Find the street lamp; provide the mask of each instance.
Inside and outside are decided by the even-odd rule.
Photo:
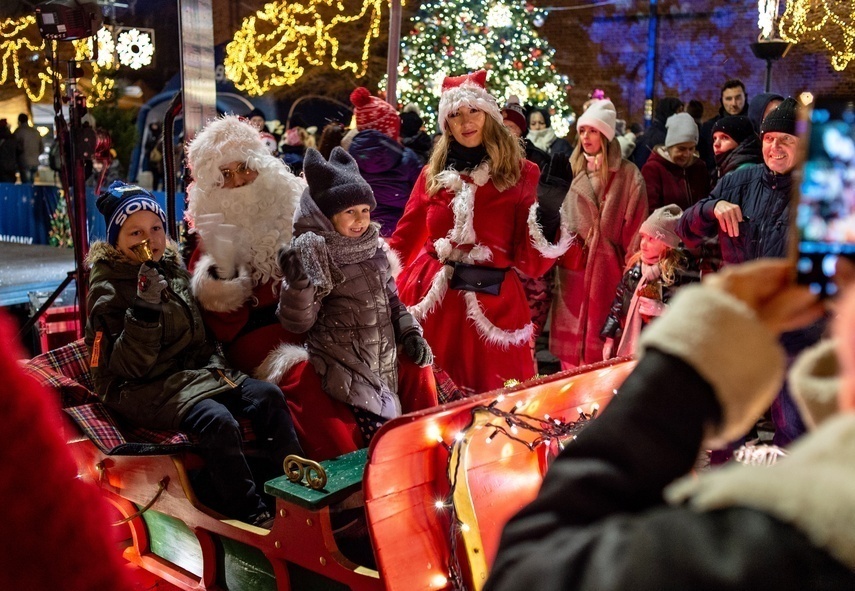
[[[780,39],[770,39],[768,40],[759,40],[751,45],[751,49],[755,56],[766,61],[765,92],[770,92],[771,82],[772,66],[773,62],[784,57],[788,52],[792,44]]]
[[[755,57],[766,60],[765,92],[770,92],[772,67],[773,62],[784,57],[791,47],[790,43],[781,39],[778,35],[778,22],[779,0],[758,0],[758,25],[760,32],[757,42],[751,44],[751,49]]]

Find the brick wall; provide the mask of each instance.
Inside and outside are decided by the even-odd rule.
[[[659,23],[654,97],[677,96],[687,103],[691,99],[699,99],[705,106],[704,119],[714,116],[719,107],[720,86],[729,78],[739,78],[745,83],[749,97],[764,91],[766,62],[755,57],[749,48],[758,36],[756,2],[745,0],[659,0]],[[649,3],[641,1],[620,0],[614,5],[582,10],[552,11],[540,31],[557,50],[556,65],[576,83],[570,94],[571,104],[578,113],[593,88],[602,88],[615,103],[619,116],[631,122],[641,122],[643,117],[648,37]],[[786,95],[794,95],[804,90],[813,92],[855,95],[855,63],[843,72],[833,71],[827,54],[812,51],[798,45],[792,47],[787,56],[773,64],[771,90]],[[536,0],[538,6],[579,6],[581,2],[562,0]]]

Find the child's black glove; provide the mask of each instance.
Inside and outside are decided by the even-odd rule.
[[[404,338],[403,343],[404,350],[407,356],[420,367],[425,367],[433,363],[433,355],[430,347],[426,340],[420,335],[416,333],[412,333]]]
[[[164,290],[167,288],[167,283],[164,277],[156,267],[147,262],[141,265],[138,274],[137,297],[147,303],[154,305],[161,304]]]
[[[296,289],[303,289],[309,286],[309,279],[305,272],[297,250],[284,245],[280,250],[278,256],[278,262],[284,278],[289,287]]]

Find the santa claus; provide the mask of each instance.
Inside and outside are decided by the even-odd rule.
[[[285,394],[303,447],[309,457],[320,460],[356,450],[365,444],[353,414],[347,406],[324,395],[317,376],[306,361],[308,357],[300,336],[287,332],[280,324],[276,314],[282,275],[276,258],[279,248],[290,243],[294,213],[306,185],[303,180],[293,175],[282,161],[270,155],[256,129],[243,119],[235,116],[224,116],[208,124],[195,138],[187,149],[188,163],[194,179],[188,190],[187,220],[200,239],[200,245],[191,258],[192,289],[202,308],[206,323],[216,339],[223,343],[226,355],[233,366],[256,377],[278,384]]]

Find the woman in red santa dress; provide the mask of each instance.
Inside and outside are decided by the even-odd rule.
[[[193,293],[201,305],[206,326],[223,345],[229,362],[235,367],[257,378],[279,385],[288,403],[301,444],[309,457],[316,460],[328,459],[363,447],[364,443],[358,424],[349,408],[325,395],[317,375],[308,369],[302,335],[295,335],[283,329],[276,315],[282,273],[279,268],[277,254],[281,245],[290,243],[295,209],[306,186],[304,181],[291,173],[282,161],[270,155],[257,131],[241,118],[226,115],[209,123],[188,146],[188,161],[195,180],[188,190],[187,217],[201,241],[190,262]]]
[[[424,335],[432,347],[438,365],[448,373],[463,393],[469,395],[501,387],[509,379],[523,380],[532,377],[536,371],[531,340],[533,332],[526,297],[517,274],[509,271],[512,266],[532,277],[540,277],[567,248],[572,239],[562,218],[561,240],[552,245],[542,233],[536,194],[539,173],[536,165],[526,160],[521,144],[506,130],[497,100],[485,90],[485,70],[463,76],[444,79],[438,117],[441,134],[429,162],[420,175],[390,244],[400,257],[404,269],[398,280],[400,297],[423,326]]]

